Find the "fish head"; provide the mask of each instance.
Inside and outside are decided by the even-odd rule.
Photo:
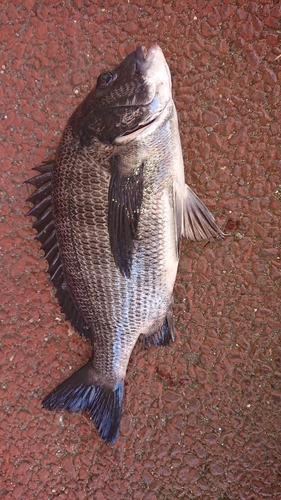
[[[139,46],[136,50],[127,56],[116,68],[103,72],[98,78],[96,87],[83,102],[73,116],[73,124],[79,134],[82,145],[88,145],[93,137],[106,144],[128,142],[141,133],[143,129],[157,119],[172,98],[171,78],[169,69],[162,51],[159,46],[154,45],[148,50],[143,46]]]

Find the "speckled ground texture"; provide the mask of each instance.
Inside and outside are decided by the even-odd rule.
[[[0,496],[4,499],[132,499],[155,500],[173,499],[248,500],[281,498],[280,471],[280,296],[281,261],[280,256],[281,168],[280,110],[281,106],[281,4],[276,1],[186,0],[149,2],[145,0],[71,1],[64,2],[23,0],[2,3],[0,16],[1,140],[1,368],[1,415]],[[42,397],[86,361],[90,354],[90,345],[74,332],[61,314],[46,272],[46,265],[29,218],[23,216],[31,206],[25,200],[33,189],[22,182],[32,176],[32,167],[53,156],[68,117],[93,86],[100,71],[118,63],[140,43],[149,46],[154,43],[161,45],[172,72],[174,95],[179,117],[187,182],[206,203],[229,236],[223,241],[198,244],[183,242],[175,293],[176,342],[170,347],[146,350],[138,343],[131,358],[127,375],[120,436],[114,447],[104,444],[86,415],[48,412],[41,408]]]

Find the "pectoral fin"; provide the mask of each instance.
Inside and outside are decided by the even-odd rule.
[[[182,236],[191,241],[209,240],[215,238],[223,239],[225,235],[217,225],[213,216],[204,204],[189,187],[190,186],[185,185],[185,194],[183,204],[183,219]]]
[[[178,190],[174,187],[173,195],[174,207],[174,220],[175,236],[176,254],[179,259],[180,247],[182,232],[182,198],[183,197],[178,195],[179,190]]]
[[[122,161],[120,157],[113,158],[112,173],[109,187],[108,200],[108,227],[111,249],[116,264],[123,276],[130,277],[131,271],[134,242],[137,238],[137,232],[143,193],[143,164],[130,175],[126,177],[122,171]]]

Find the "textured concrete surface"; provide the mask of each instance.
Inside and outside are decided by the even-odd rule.
[[[61,1],[14,0],[2,3],[0,15],[1,175],[0,203],[1,207],[1,415],[0,496],[4,499],[127,499],[162,500],[167,499],[248,500],[281,498],[280,472],[280,283],[281,141],[280,137],[281,81],[281,7],[279,1],[155,0]],[[114,65],[139,44],[149,45],[156,42],[162,47],[172,72],[175,101],[178,109],[186,170],[186,180],[215,214],[229,236],[225,241],[199,245],[184,242],[175,291],[176,342],[169,348],[144,350],[140,342],[133,352],[128,371],[120,437],[113,448],[104,444],[86,415],[54,414],[41,409],[41,398],[88,359],[90,348],[86,341],[80,339],[60,313],[31,224],[23,214],[30,208],[25,201],[32,188],[21,183],[32,175],[31,168],[53,155],[68,117],[94,84],[100,71]]]

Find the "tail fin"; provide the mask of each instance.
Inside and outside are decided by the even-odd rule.
[[[123,390],[123,382],[119,381],[113,389],[93,384],[93,367],[90,361],[77,371],[48,395],[43,399],[42,404],[43,408],[51,410],[57,410],[64,409],[70,412],[76,412],[80,410],[88,412],[96,427],[100,435],[105,442],[112,444],[116,441],[119,433],[122,406]]]

